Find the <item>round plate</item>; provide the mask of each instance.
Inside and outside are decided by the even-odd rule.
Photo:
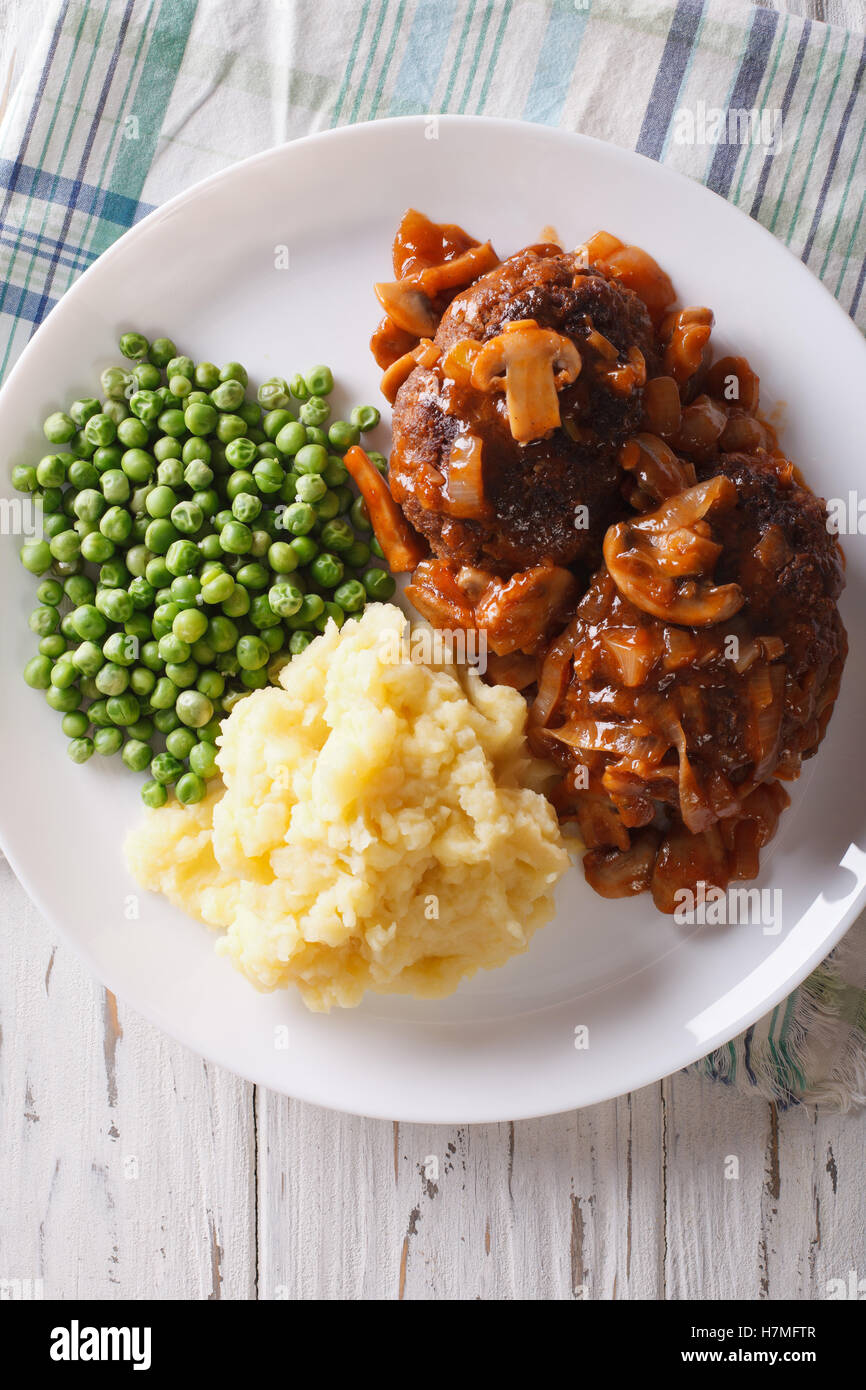
[[[686,928],[657,913],[647,897],[609,903],[592,894],[578,865],[560,884],[558,915],[506,969],[478,975],[441,1003],[372,995],[356,1010],[313,1016],[289,993],[261,996],[215,952],[213,934],[157,897],[139,892],[122,863],[121,839],[140,813],[139,778],[98,758],[79,768],[66,758],[59,719],[20,678],[35,644],[26,624],[35,586],[18,562],[18,537],[7,536],[0,555],[7,610],[0,688],[4,847],[11,864],[44,914],[121,998],[198,1052],[253,1080],[306,1101],[373,1116],[424,1122],[492,1121],[541,1115],[602,1100],[658,1079],[729,1039],[785,996],[843,935],[866,893],[864,746],[858,702],[863,686],[864,547],[850,541],[844,611],[853,649],[826,743],[799,782],[756,883],[781,910],[773,923]],[[442,117],[377,122],[303,139],[242,163],[171,201],[121,238],[68,292],[23,354],[0,397],[0,429],[10,466],[44,454],[41,420],[77,395],[89,395],[125,329],[169,335],[193,358],[244,360],[256,380],[328,361],[341,384],[337,413],[354,401],[378,401],[378,375],[366,345],[379,313],[372,282],[390,276],[390,241],[406,206],[458,224],[505,255],[539,238],[549,224],[572,246],[602,227],[649,250],[671,274],[682,303],[709,304],[716,312],[715,347],[745,354],[762,377],[764,408],[781,408],[783,442],[817,493],[843,498],[859,485],[866,420],[866,348],[849,319],[809,272],[763,229],[708,191],[637,155],[585,138],[519,123]],[[388,447],[384,426],[373,446]]]

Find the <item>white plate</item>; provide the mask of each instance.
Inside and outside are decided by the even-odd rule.
[[[563,882],[558,917],[507,968],[475,978],[442,1003],[370,996],[360,1009],[316,1017],[285,993],[262,997],[213,951],[213,935],[154,896],[141,894],[139,918],[130,914],[136,890],[123,865],[120,840],[139,813],[138,777],[97,759],[79,768],[67,759],[58,718],[19,675],[35,646],[24,616],[34,604],[33,582],[17,562],[18,540],[7,536],[0,550],[0,584],[7,606],[0,690],[4,849],[16,872],[45,915],[114,992],[184,1043],[242,1075],[301,1099],[367,1115],[427,1122],[489,1121],[551,1113],[614,1096],[668,1074],[730,1038],[786,995],[840,938],[866,893],[865,754],[858,704],[863,687],[863,545],[848,542],[848,587],[842,606],[853,644],[841,696],[825,745],[799,782],[757,885],[784,893],[782,931],[766,935],[759,924],[687,930],[655,912],[648,897],[609,903],[592,894],[577,868]],[[39,425],[47,412],[93,391],[99,370],[117,358],[115,342],[124,329],[167,334],[195,358],[242,359],[256,379],[328,361],[345,390],[336,405],[378,400],[378,373],[366,349],[378,312],[371,283],[388,275],[390,239],[407,205],[462,225],[506,254],[538,238],[549,223],[572,245],[602,227],[647,248],[670,273],[683,303],[708,303],[717,313],[716,345],[746,354],[762,377],[764,406],[785,401],[783,441],[817,492],[842,497],[859,485],[866,420],[866,349],[853,325],[808,271],[760,227],[709,192],[645,159],[586,138],[512,122],[445,118],[386,121],[304,139],[242,163],[170,202],[124,236],[71,288],[25,351],[0,396],[0,427],[8,467],[46,452]],[[580,1025],[589,1028],[589,1049],[574,1046]]]

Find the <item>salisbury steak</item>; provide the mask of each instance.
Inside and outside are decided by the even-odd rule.
[[[677,891],[702,881],[724,889],[732,878],[752,878],[757,872],[757,851],[770,837],[787,798],[776,779],[791,780],[820,744],[836,698],[848,644],[836,604],[843,582],[841,551],[827,528],[824,504],[796,481],[793,466],[780,456],[731,454],[700,467],[698,485],[668,499],[640,522],[623,522],[605,539],[605,563],[582,600],[570,628],[552,646],[533,715],[540,747],[568,769],[558,795],[561,810],[578,818],[588,851],[584,864],[589,882],[606,897],[651,889],[658,908],[674,911]]]
[[[397,393],[393,418],[394,446],[389,477],[392,490],[413,526],[426,537],[439,557],[504,575],[549,560],[561,565],[576,562],[590,569],[598,563],[605,529],[622,504],[617,449],[642,419],[642,383],[655,366],[652,326],[644,306],[635,294],[552,245],[540,245],[513,255],[455,298],[443,316],[434,340],[439,357],[431,366],[418,365]],[[448,374],[448,352],[459,344],[486,344],[526,320],[571,341],[580,356],[579,375],[558,391],[561,424],[543,437],[520,443],[514,438],[503,389],[480,390],[462,373]],[[455,458],[464,459],[474,450],[481,469],[470,486]]]

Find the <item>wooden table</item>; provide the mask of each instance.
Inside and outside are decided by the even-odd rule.
[[[852,1270],[866,1276],[866,1189],[863,1182],[866,1116],[816,1115],[801,1109],[780,1114],[766,1103],[683,1074],[588,1110],[533,1122],[456,1128],[398,1125],[337,1115],[260,1090],[199,1059],[151,1027],[99,986],[66,946],[58,946],[5,863],[0,862],[3,1143],[0,1147],[0,1280],[42,1278],[45,1297],[498,1299],[639,1298],[826,1298]],[[0,0],[2,87],[27,49],[15,37],[32,27],[32,6]],[[863,29],[862,0],[792,0],[791,11]]]

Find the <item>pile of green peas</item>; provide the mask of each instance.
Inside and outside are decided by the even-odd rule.
[[[274,377],[262,383],[254,400],[242,364],[198,362],[178,353],[173,341],[129,332],[118,343],[127,365],[110,367],[101,375],[101,397],[80,399],[44,420],[44,435],[55,452],[13,469],[11,481],[41,509],[42,538],[26,540],[20,552],[23,566],[40,579],[30,623],[39,651],[26,665],[23,679],[60,713],[72,761],[119,753],[127,768],[151,774],[141,789],[146,806],[164,806],[171,787],[184,805],[200,801],[216,768],[216,742],[222,718],[251,691],[264,687],[333,620],[339,626],[360,614],[368,600],[388,601],[396,589],[360,498],[341,459],[380,419],[375,406],[356,407],[348,420],[329,421],[333,374],[325,365],[288,380]],[[373,463],[384,473],[386,458],[370,451]]]

